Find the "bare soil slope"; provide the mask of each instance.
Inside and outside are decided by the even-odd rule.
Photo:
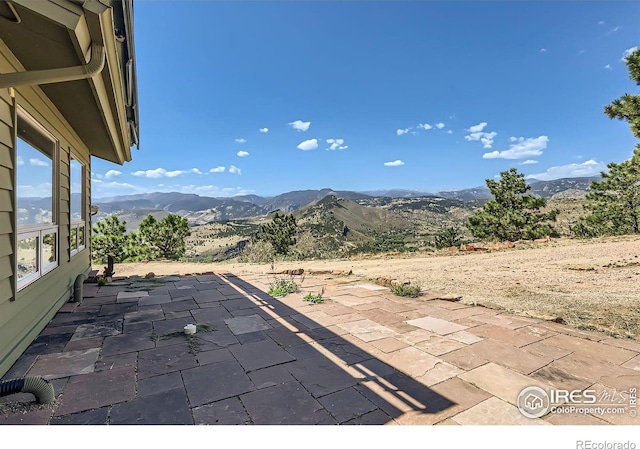
[[[423,255],[419,257],[381,256],[377,258],[340,260],[291,262],[276,262],[275,270],[302,268],[306,270],[353,270],[353,275],[365,279],[387,278],[418,283],[423,289],[461,295],[464,303],[479,303],[502,308],[519,314],[541,317],[558,318],[576,328],[601,330],[614,335],[640,339],[640,237],[622,237],[586,241],[568,240],[552,241],[546,244],[530,244],[503,251]],[[173,274],[183,274],[209,271],[234,273],[240,275],[247,273],[267,273],[272,269],[270,264],[221,263],[217,264],[188,264],[165,262],[116,265],[116,275]]]

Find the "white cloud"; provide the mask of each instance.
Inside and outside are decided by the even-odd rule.
[[[566,165],[550,167],[545,172],[528,175],[526,179],[535,179],[547,181],[562,178],[577,177],[598,176],[601,172],[606,170],[606,164],[591,159],[581,163],[574,163]]]
[[[386,162],[383,164],[386,166],[393,167],[398,166],[402,166],[406,164],[401,160],[394,160],[396,161]]]
[[[479,141],[483,144],[483,148],[492,148],[493,143],[495,136],[498,134],[494,131],[490,132],[485,132],[483,131],[487,125],[487,122],[482,122],[477,125],[471,126],[467,130],[470,134],[466,135],[465,138],[468,141]]]
[[[488,123],[486,122],[482,122],[482,123],[470,127],[467,131],[468,131],[471,133],[478,133],[482,131],[486,127]]]
[[[598,24],[601,25],[605,23],[604,21],[598,21]]]
[[[525,165],[536,164],[539,162],[535,160],[528,159],[519,164],[520,165]]]
[[[430,124],[426,123],[424,124],[418,124],[418,128],[425,129],[423,130],[428,130],[432,129],[432,126]]]
[[[234,140],[236,141],[234,142],[241,143],[246,143],[246,139],[242,138],[238,138]]]
[[[107,171],[104,176],[107,179],[111,179],[115,177],[119,176],[123,173],[115,169],[114,171],[113,169]]]
[[[344,139],[326,139],[326,143],[327,143],[331,144],[328,150],[343,150],[348,148],[348,146],[347,145],[343,145],[344,143]]]
[[[288,123],[292,128],[303,132],[308,130],[310,126],[311,122],[304,122],[300,120],[296,120],[296,121]]]
[[[617,26],[613,28],[606,34],[616,33],[615,32],[619,31],[622,27],[623,26]]]
[[[631,47],[625,50],[621,59],[620,60],[624,62],[626,61],[626,57],[627,57],[633,53],[634,51],[638,50],[639,47],[635,46],[633,47]]]
[[[98,179],[91,179],[95,184],[91,191],[92,197],[101,198],[114,195],[114,193],[121,194],[143,193],[147,190],[143,188],[129,183],[112,181],[108,182],[102,181]]]
[[[445,124],[441,122],[439,124],[438,122],[435,126],[436,128],[441,129],[445,127]]]
[[[52,184],[48,182],[44,182],[36,185],[18,185],[18,191],[21,197],[51,197]]]
[[[264,133],[268,133],[269,129],[265,127],[264,128],[260,128],[259,131],[259,132]]]
[[[525,139],[524,137],[516,138],[509,138],[513,142],[510,146],[508,150],[500,151],[494,151],[490,153],[485,153],[483,156],[484,159],[493,159],[497,158],[508,159],[524,159],[542,155],[544,148],[545,150],[550,139],[546,136],[540,136],[536,138],[529,138]]]
[[[241,173],[241,169],[233,165],[232,164],[229,168],[229,173],[237,174],[240,175]]]
[[[196,174],[200,175],[204,174],[197,168],[193,168],[192,167],[191,172]]]
[[[30,158],[29,161],[31,166],[49,167],[49,163],[40,159],[36,158]]]
[[[225,172],[226,168],[225,166],[216,166],[218,167],[211,168],[209,171],[209,173],[218,173]]]
[[[453,134],[453,131],[451,130],[447,130],[446,133],[449,134]]]
[[[187,173],[183,170],[178,170],[168,171],[163,168],[157,168],[157,169],[132,172],[134,176],[144,177],[148,178],[155,179],[163,177],[167,177],[171,178]]]
[[[484,134],[480,139],[481,143],[483,144],[483,148],[488,149],[492,148],[493,142],[493,140],[497,134],[496,132],[491,132],[489,133],[484,133]]]
[[[23,161],[22,157],[18,156],[17,159],[17,165],[19,166],[24,165],[24,159]]]
[[[547,49],[545,48],[541,48],[540,51],[542,53],[547,52]]]
[[[249,190],[239,187],[221,187],[214,185],[173,185],[169,186],[165,186],[161,191],[175,191],[183,193],[195,193],[201,195],[219,197],[217,196],[228,197],[238,195],[244,195],[254,193],[254,190]]]
[[[608,70],[612,70],[612,69],[610,65],[611,64],[608,64],[603,67]]]
[[[243,150],[237,152],[237,154],[238,157],[245,157],[249,155],[250,153],[246,151],[241,151]]]
[[[301,150],[306,151],[314,150],[318,148],[318,140],[316,139],[310,139],[302,142],[296,147]]]
[[[396,134],[397,132],[397,136],[404,135],[402,134],[407,134],[409,131],[408,127],[407,129],[397,129]]]

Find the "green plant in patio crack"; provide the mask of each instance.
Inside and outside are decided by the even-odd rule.
[[[419,285],[405,284],[397,284],[392,286],[391,284],[390,289],[395,295],[405,297],[410,297],[415,298],[419,296],[421,292],[421,288]]]
[[[196,323],[196,334],[192,335],[188,335],[183,332],[179,331],[172,332],[163,334],[162,335],[152,334],[150,338],[155,343],[162,340],[166,340],[180,336],[184,336],[187,340],[187,344],[189,348],[189,352],[194,355],[198,353],[200,349],[200,345],[197,334],[201,332],[209,332],[215,330],[213,327],[205,323]]]
[[[300,291],[299,287],[293,280],[289,280],[277,278],[269,284],[269,289],[267,293],[272,296],[281,297],[287,296],[290,293],[296,293]]]
[[[315,294],[309,293],[303,297],[303,300],[312,304],[322,304],[324,301],[321,294]]]

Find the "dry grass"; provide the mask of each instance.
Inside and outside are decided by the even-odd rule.
[[[484,252],[424,255],[413,257],[378,257],[370,259],[317,261],[280,263],[278,269],[303,268],[321,270],[325,269],[353,270],[354,275],[366,279],[384,278],[404,280],[423,286],[423,290],[439,290],[462,296],[464,303],[491,303],[518,314],[539,317],[557,318],[576,328],[583,329],[595,329],[617,336],[640,338],[640,238],[631,236],[584,241],[564,239],[545,244],[526,244],[514,249],[492,252]],[[144,274],[152,270],[155,274],[182,274],[208,271],[231,272],[239,275],[270,272],[270,264],[244,264],[238,263],[202,264],[150,263],[119,265],[115,267],[118,275]]]

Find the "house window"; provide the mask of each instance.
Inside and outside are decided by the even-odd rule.
[[[84,218],[85,214],[84,200],[85,196],[85,166],[77,160],[72,158],[70,164],[70,210],[71,214],[70,227],[70,251],[72,256],[83,250],[85,246],[86,237],[85,232],[86,227]]]
[[[58,145],[56,139],[20,108],[18,112],[17,163],[17,280],[19,290],[58,266],[58,234],[56,185],[57,187],[57,173],[56,166]]]

